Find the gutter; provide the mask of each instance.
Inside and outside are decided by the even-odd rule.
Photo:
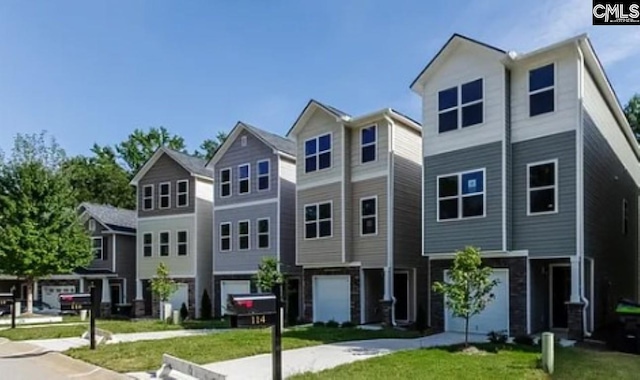
[[[394,284],[393,280],[394,276],[394,262],[393,258],[394,254],[394,215],[393,211],[394,205],[394,158],[393,135],[393,129],[394,125],[393,120],[385,113],[384,118],[388,123],[388,135],[389,139],[388,146],[388,168],[389,166],[387,181],[387,268],[388,278],[386,279],[388,283],[389,297],[392,301],[391,312],[391,322],[393,326],[397,325],[395,318],[395,309]]]

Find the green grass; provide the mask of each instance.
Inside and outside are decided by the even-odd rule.
[[[267,353],[271,351],[271,336],[270,329],[238,330],[214,335],[167,339],[161,341],[143,341],[102,346],[93,352],[86,348],[73,349],[66,352],[69,356],[120,372],[144,371],[158,368],[162,360],[162,354],[166,353],[200,364],[208,363]],[[302,327],[283,332],[283,349],[292,349],[342,341],[384,338],[409,338],[416,337],[416,333],[391,330],[369,331],[350,328]]]
[[[132,333],[162,331],[186,329],[220,328],[227,327],[226,323],[219,321],[189,321],[185,322],[181,325],[175,325],[163,323],[158,320],[141,320],[133,321],[111,320],[96,320],[97,327],[114,333]],[[87,321],[81,324],[65,326],[59,326],[55,324],[43,325],[35,327],[21,327],[14,329],[0,330],[0,337],[16,340],[49,339],[73,337],[80,337],[88,328],[90,322]],[[63,323],[77,322],[73,319],[67,319]]]

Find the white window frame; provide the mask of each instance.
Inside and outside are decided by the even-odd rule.
[[[232,245],[233,247],[232,240],[233,232],[232,227],[232,223],[230,222],[221,222],[219,226],[219,251],[222,252],[228,252],[232,251]],[[222,235],[222,226],[224,225],[228,225],[229,227],[229,235],[226,236]],[[223,245],[222,243],[223,239],[228,239],[229,241],[229,249],[222,249]]]
[[[154,210],[154,199],[155,189],[153,184],[148,184],[150,185],[145,185],[143,186],[142,199],[142,210],[145,211],[149,211]],[[146,201],[146,200],[150,200],[151,202],[151,207],[149,208],[145,207]],[[150,196],[146,196],[146,189],[150,189],[149,188],[151,189],[151,194]]]
[[[270,249],[271,244],[270,246],[271,241],[270,236],[271,229],[270,218],[266,217],[268,218],[260,218],[256,219],[256,247],[259,249]],[[260,244],[260,236],[263,236],[261,235],[266,235],[267,239],[267,243],[268,243],[266,247],[261,247]],[[266,220],[267,222],[267,232],[260,232],[260,222]]]
[[[554,114],[557,109],[557,77],[557,66],[555,61],[537,65],[536,67],[532,68],[527,71],[527,92],[528,118],[534,118],[540,116]],[[531,72],[547,66],[552,64],[554,78],[552,86],[548,86],[537,90],[531,91],[529,77]],[[553,107],[553,111],[543,113],[531,116],[531,96],[549,90],[553,90],[553,100],[554,102]]]
[[[233,174],[232,176],[233,171],[231,167],[226,167],[228,168],[224,168],[220,169],[220,198],[227,198],[232,196],[233,190],[233,185],[232,187],[233,179]],[[229,184],[229,191],[228,195],[224,195],[222,189],[225,184]],[[229,175],[229,180],[227,181],[222,181],[223,176],[222,173],[226,171],[228,171]]]
[[[93,259],[96,260],[104,260],[104,254],[103,237],[91,237]],[[95,241],[100,241],[100,244],[98,248],[95,247],[94,244]],[[99,258],[96,254],[98,250],[100,253]]]
[[[189,205],[189,180],[179,180],[177,181],[176,182],[176,207],[182,208],[190,206]],[[187,184],[186,185],[186,191],[184,192],[180,192],[180,184],[182,184],[183,183]],[[185,204],[180,204],[180,198],[181,194],[185,196],[186,202]]]
[[[555,159],[547,160],[530,163],[527,164],[526,171],[526,201],[527,203],[526,208],[527,212],[527,216],[534,216],[554,214],[559,213],[558,192],[559,192],[558,175],[559,168],[558,163],[558,158]],[[532,189],[530,187],[530,168],[536,166],[544,165],[545,164],[554,163],[554,186],[543,186]],[[554,189],[554,211],[535,212],[531,212],[531,208],[530,197],[531,191],[553,189]]]
[[[88,228],[90,232],[95,232],[96,230],[96,223],[95,219],[89,219]]]
[[[162,182],[158,184],[159,191],[159,195],[158,199],[159,201],[158,205],[158,209],[170,209],[171,207],[171,182]],[[168,185],[168,193],[165,195],[162,194],[162,187],[166,185],[167,187]],[[162,206],[162,202],[163,198],[167,198],[168,205],[165,207]]]
[[[436,95],[437,125],[438,134],[451,132],[472,127],[480,126],[484,124],[486,119],[486,103],[484,103],[484,99],[486,98],[485,79],[484,77],[477,77],[479,78],[472,79],[455,86],[449,86],[438,91]],[[465,107],[474,105],[482,102],[482,122],[464,127],[462,126],[463,116],[462,110]],[[476,81],[481,79],[482,83],[482,97],[478,100],[477,100],[462,104],[462,86]],[[453,110],[457,108],[457,124],[456,129],[440,132],[439,115]],[[443,110],[439,110],[439,93],[450,89],[456,87],[457,101],[457,105]]]
[[[333,216],[334,212],[333,207],[333,200],[327,201],[305,204],[302,211],[303,211],[304,231],[303,230],[304,240],[309,240],[328,239],[333,237]],[[319,205],[330,204],[331,217],[327,219],[320,219],[319,210]],[[306,208],[310,206],[315,206],[317,209],[317,219],[314,221],[306,221]],[[331,226],[330,231],[330,235],[326,236],[320,236],[320,221],[330,221]],[[316,223],[316,229],[317,233],[315,238],[306,238],[306,225]]]
[[[629,207],[628,202],[626,198],[622,198],[622,220],[621,231],[624,236],[628,235],[629,219]]]
[[[333,150],[333,132],[328,132],[330,133],[325,133],[306,139],[303,146],[304,152],[304,162],[303,173],[307,174],[326,170],[330,170],[333,166],[333,157],[334,159]],[[323,154],[329,152],[330,158],[329,167],[320,169],[319,166],[319,158],[321,153]],[[330,144],[330,149],[320,152],[319,141],[320,137],[328,136],[329,136]],[[306,143],[312,140],[316,140],[316,153],[308,155],[306,153]],[[315,157],[316,169],[312,171],[306,171],[306,159],[311,157]]]
[[[153,257],[153,233],[151,232],[146,232],[142,234],[142,246],[143,248],[142,253],[142,257],[145,258],[149,257]],[[148,236],[146,235],[151,236],[151,242],[148,244],[145,243],[145,236]],[[145,250],[146,246],[150,248],[150,255],[148,256],[145,255]]]
[[[177,230],[176,233],[176,256],[180,257],[184,257],[189,256],[189,231],[187,230]],[[179,234],[184,232],[186,235],[186,241],[184,242],[180,242],[179,235]],[[185,252],[187,252],[183,255],[180,255],[180,246],[182,245],[186,246]]]
[[[483,167],[465,171],[449,173],[436,176],[436,216],[437,222],[442,223],[464,220],[472,220],[486,217],[487,209],[487,203],[486,199],[487,189],[487,183],[486,168]],[[469,194],[462,194],[462,177],[463,175],[476,172],[482,172],[483,178],[483,191]],[[480,195],[478,194],[483,194],[483,215],[463,217],[463,198]],[[458,189],[457,195],[453,196],[440,197],[439,190],[439,182],[440,178],[448,177],[452,177],[457,175],[458,179],[457,183]],[[458,218],[440,219],[440,201],[445,200],[454,199],[458,199]]]
[[[256,168],[256,175],[257,191],[268,191],[270,188],[270,184],[271,164],[271,160],[269,159],[265,159],[257,161]],[[260,174],[260,164],[266,162],[268,166],[268,169],[267,174]],[[264,177],[268,178],[267,179],[267,187],[263,189],[260,189],[260,179]]]
[[[242,195],[246,195],[251,193],[251,164],[249,163],[244,163],[237,166],[237,170],[238,190],[238,194]],[[247,178],[245,179],[240,178],[240,168],[246,166],[247,168]],[[245,180],[248,182],[247,188],[247,192],[241,192],[241,181],[242,181]]]
[[[379,136],[379,129],[377,124],[374,124],[363,127],[359,130],[360,136],[360,164],[364,165],[373,163],[377,162],[378,154],[377,148],[377,144]],[[370,161],[363,162],[363,149],[370,146],[374,146],[374,159]],[[363,143],[363,130],[373,128],[375,137],[374,141],[369,143]]]
[[[360,236],[365,237],[378,235],[378,196],[376,195],[374,196],[369,196],[360,198]],[[376,232],[372,233],[363,234],[364,220],[365,219],[374,218],[375,222],[375,231]],[[363,202],[369,200],[375,200],[375,211],[373,215],[363,215],[364,208],[363,207]]]
[[[158,252],[158,256],[161,257],[170,257],[171,255],[171,231],[159,231],[158,234],[158,248],[159,246]],[[166,256],[162,255],[162,248],[164,245],[168,246],[168,253]],[[168,237],[168,242],[164,244],[162,242],[162,234],[166,233]]]
[[[251,238],[250,240],[251,232],[251,225],[250,220],[240,220],[238,221],[237,222],[237,227],[238,251],[247,251],[251,249]],[[241,231],[240,224],[243,223],[247,223],[247,233],[242,235]],[[241,245],[241,239],[244,237],[248,238],[247,239],[247,248],[242,248]]]
[[[240,141],[241,141],[241,145],[242,147],[246,147],[247,143],[247,137],[246,135],[242,135]]]

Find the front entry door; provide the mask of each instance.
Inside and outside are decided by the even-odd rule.
[[[408,314],[409,296],[408,288],[409,280],[408,273],[404,272],[394,273],[394,286],[395,308],[395,321],[407,321],[409,313]]]
[[[568,311],[566,303],[570,300],[571,284],[571,274],[569,266],[551,266],[551,328],[568,328]]]

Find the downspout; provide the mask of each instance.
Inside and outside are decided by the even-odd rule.
[[[393,129],[394,125],[393,121],[386,113],[384,117],[387,122],[389,131],[388,135],[389,139],[388,146],[388,155],[387,200],[387,268],[388,278],[387,278],[389,293],[389,299],[393,300],[391,308],[391,321],[393,326],[396,326],[395,313],[394,281],[393,283],[394,273],[394,263],[393,259],[394,247],[394,224],[393,220],[394,192],[394,159],[393,136]]]

